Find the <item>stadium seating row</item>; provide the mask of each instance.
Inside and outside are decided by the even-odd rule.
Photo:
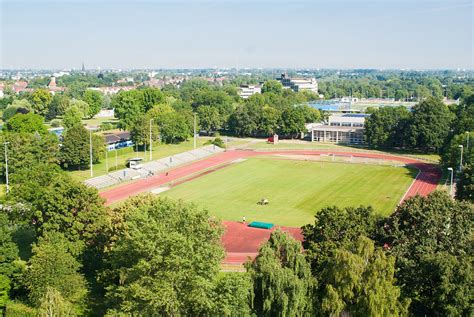
[[[106,175],[91,178],[85,181],[86,185],[99,189],[111,186],[125,181],[129,181],[135,179],[148,177],[174,167],[208,157],[208,156],[225,151],[221,148],[213,145],[209,145],[203,147],[153,161],[142,164],[142,167],[138,169],[134,169],[128,168],[112,172]]]

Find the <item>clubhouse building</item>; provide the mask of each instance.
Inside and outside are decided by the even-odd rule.
[[[333,114],[328,118],[328,122],[322,123],[314,123],[306,125],[312,142],[325,142],[334,143],[357,144],[364,144],[364,128],[365,118],[369,115],[365,114],[357,114],[347,113],[345,114]]]

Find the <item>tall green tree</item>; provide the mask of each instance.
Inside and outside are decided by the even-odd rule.
[[[405,201],[397,209],[381,226],[382,234],[380,240],[396,259],[397,271],[396,277],[402,288],[402,293],[404,297],[413,299],[409,310],[416,315],[444,316],[449,315],[468,315],[472,307],[468,304],[470,300],[468,293],[472,294],[472,259],[473,253],[472,242],[472,223],[474,215],[474,206],[466,202],[459,202],[451,199],[447,193],[439,191],[431,194],[427,197],[416,196]],[[455,261],[462,265],[454,265]],[[463,278],[470,274],[471,278]]]
[[[258,255],[253,262],[247,264],[247,269],[253,281],[254,293],[254,308],[258,316],[283,316],[312,315],[313,310],[312,303],[312,297],[315,285],[315,281],[311,274],[310,266],[302,253],[301,243],[295,240],[286,233],[278,230],[271,234],[270,238],[261,248]]]
[[[84,247],[100,245],[105,241],[104,232],[108,228],[110,219],[104,206],[102,198],[100,198],[96,189],[87,186],[73,179],[57,167],[42,164],[36,167],[16,173],[12,181],[12,196],[15,201],[27,205],[28,209],[23,215],[34,227],[39,236],[51,231],[59,231],[79,249],[70,251],[77,255],[81,253]]]
[[[109,307],[113,310],[131,314],[154,315],[204,315],[212,311],[215,304],[213,300],[214,280],[220,269],[220,262],[223,258],[224,253],[220,240],[223,230],[219,223],[211,218],[206,211],[197,210],[195,206],[147,195],[131,198],[114,210],[116,227],[111,236],[112,243],[107,254],[108,269],[104,273],[102,278],[106,286]]]
[[[474,164],[470,164],[463,168],[460,174],[459,179],[456,185],[456,198],[460,200],[465,200],[474,203]]]
[[[79,109],[76,105],[72,105],[74,106],[71,106],[67,109],[66,110],[63,116],[62,122],[65,128],[71,128],[75,126],[81,125],[83,116],[85,115]]]
[[[239,273],[232,272],[228,273],[222,273],[218,275],[215,283],[213,299],[215,306],[210,315],[221,316],[250,316],[252,312],[251,306],[253,299],[253,286],[251,276],[247,273]]]
[[[283,111],[280,118],[279,127],[279,133],[286,136],[297,137],[301,132],[305,131],[305,118],[302,112],[297,108],[293,107],[289,107]]]
[[[90,146],[91,140],[90,132],[84,127],[80,125],[76,125],[67,129],[64,134],[61,150],[61,160],[63,165],[67,168],[82,168],[87,167],[90,163]],[[103,137],[92,133],[92,163],[96,163],[100,161],[100,158],[105,149],[105,143]]]
[[[365,126],[364,133],[368,144],[373,147],[395,147],[404,146],[405,140],[405,132],[410,115],[410,113],[407,108],[402,106],[398,107],[383,107],[372,111],[370,115],[365,121]]]
[[[44,124],[44,119],[42,116],[29,112],[31,113],[24,114],[18,113],[11,117],[4,126],[3,130],[8,132],[25,133],[35,133],[44,134],[49,133]]]
[[[205,105],[206,106],[200,106],[197,110],[197,115],[199,119],[199,122],[201,129],[210,133],[214,132],[221,128],[222,119],[217,108]]]
[[[336,207],[330,207],[324,208],[317,212],[315,216],[314,224],[308,224],[302,228],[304,239],[303,245],[306,251],[306,255],[312,266],[313,274],[317,277],[328,265],[329,258],[333,258],[335,250],[348,247],[361,236],[374,237],[376,230],[376,219],[371,207],[361,207],[356,208],[348,207],[343,209]]]
[[[469,133],[462,133],[458,135],[453,136],[449,142],[444,148],[441,154],[441,161],[442,165],[446,168],[451,167],[456,170],[460,166],[461,155],[462,153],[462,159],[463,165],[468,165],[474,163],[474,141],[474,131]],[[468,140],[470,144],[468,146]]]
[[[91,118],[98,114],[102,107],[103,103],[103,95],[101,92],[89,89],[85,91],[81,99],[89,105],[89,110],[87,114],[86,114],[88,118]]]
[[[412,109],[412,114],[408,124],[407,135],[407,143],[410,147],[422,149],[426,151],[438,151],[444,144],[449,134],[452,115],[445,104],[439,100],[430,97],[416,105]]]
[[[37,89],[35,90],[34,90],[29,99],[32,105],[33,111],[37,114],[44,116],[48,113],[48,108],[52,100],[52,96],[50,92],[45,89]]]
[[[336,316],[344,315],[355,316],[394,316],[407,315],[408,301],[400,301],[400,288],[395,285],[395,258],[388,256],[381,250],[374,247],[373,241],[361,235],[348,249],[337,249],[326,267],[321,281],[322,291],[321,307],[323,315]]]
[[[49,288],[52,288],[59,292],[62,297],[69,302],[76,305],[77,312],[81,311],[87,291],[85,279],[79,272],[81,266],[69,250],[69,242],[60,234],[55,232],[51,232],[39,238],[38,244],[33,245],[33,256],[30,258],[25,282],[29,292],[29,300],[36,306],[40,306],[41,300],[46,294]]]
[[[8,162],[9,173],[13,174],[23,169],[28,170],[39,164],[59,164],[59,142],[57,136],[49,133],[45,134],[17,133],[4,133],[0,138],[1,143],[8,142],[7,146]],[[1,166],[0,173],[4,175],[5,156],[1,154],[0,159]]]
[[[275,80],[269,80],[265,82],[262,87],[262,93],[270,93],[281,94],[283,90],[283,86],[282,85],[279,81]]]

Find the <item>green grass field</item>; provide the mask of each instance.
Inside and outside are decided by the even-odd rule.
[[[291,160],[281,160],[265,158],[253,158],[246,161],[232,165],[172,188],[161,195],[196,203],[200,207],[208,209],[212,215],[224,220],[241,220],[244,215],[248,221],[264,221],[286,226],[299,226],[312,222],[314,214],[323,207],[334,205],[342,207],[347,206],[372,205],[378,214],[387,215],[392,212],[416,175],[416,171],[401,167],[323,162],[314,162]],[[271,204],[262,207],[256,203],[263,198],[267,198]]]

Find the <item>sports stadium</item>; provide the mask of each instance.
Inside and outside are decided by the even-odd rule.
[[[371,151],[349,150],[251,150],[236,149],[225,151],[216,147],[191,151],[175,157],[147,163],[156,165],[143,166],[154,171],[146,177],[122,183],[101,191],[101,195],[108,205],[116,204],[130,196],[151,192],[161,196],[185,200],[208,210],[211,215],[222,220],[226,228],[222,241],[227,253],[225,264],[241,264],[256,255],[261,244],[276,227],[289,232],[297,239],[302,240],[300,227],[311,222],[316,212],[322,208],[335,205],[339,207],[370,205],[376,214],[385,215],[391,214],[400,202],[414,195],[426,195],[437,188],[441,173],[435,165],[416,158]]]

